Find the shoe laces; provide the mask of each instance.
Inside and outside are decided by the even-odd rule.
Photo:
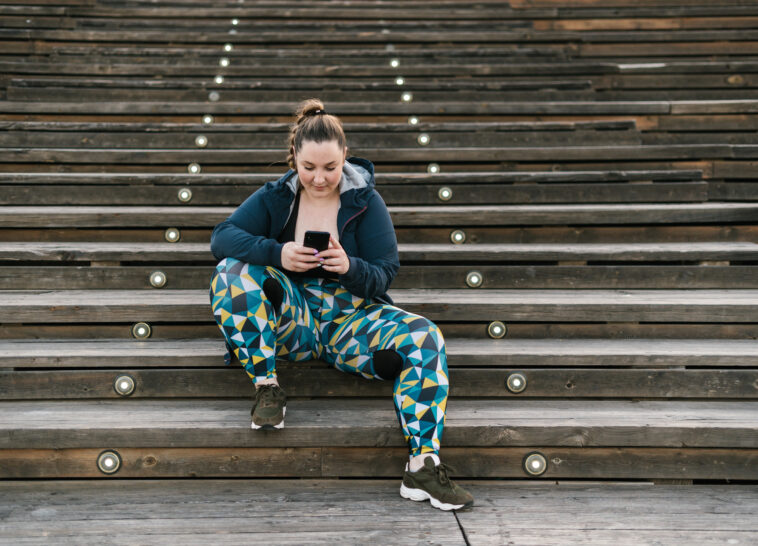
[[[258,404],[264,407],[275,405],[275,401],[276,395],[275,389],[279,389],[278,385],[267,384],[257,388],[257,396]]]
[[[434,471],[438,482],[443,485],[447,485],[452,488],[452,482],[447,472],[455,472],[455,469],[450,466],[443,463],[440,463],[434,467]]]

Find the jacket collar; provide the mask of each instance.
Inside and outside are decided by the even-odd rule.
[[[360,190],[366,188],[373,188],[375,184],[373,163],[365,159],[356,157],[348,157],[344,163],[342,171],[342,175],[339,184],[341,196],[351,190]],[[285,187],[294,195],[296,193],[298,185],[298,179],[297,170],[290,169],[277,181],[277,185]]]

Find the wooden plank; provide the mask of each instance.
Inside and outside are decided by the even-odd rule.
[[[435,320],[490,320],[497,319],[508,321],[580,321],[601,322],[605,321],[674,322],[755,322],[758,290],[631,290],[623,291],[601,290],[452,290],[399,289],[389,291],[397,306]],[[77,291],[1,291],[0,313],[10,316],[18,323],[118,322],[122,323],[139,321],[156,322],[174,321],[189,322],[210,322],[212,317],[207,290],[164,290],[159,291],[97,290]]]
[[[576,367],[599,366],[640,367],[696,366],[714,368],[755,367],[758,356],[758,347],[751,339],[708,339],[697,336],[693,339],[613,339],[610,333],[602,329],[603,325],[593,325],[601,338],[557,339],[535,339],[511,338],[497,339],[465,338],[446,334],[449,325],[442,325],[450,367]],[[91,368],[202,367],[223,366],[224,343],[220,337],[208,339],[194,337],[187,339],[152,339],[145,341],[130,339],[4,339],[0,347],[0,368]],[[319,370],[323,365],[309,362],[301,365],[308,369],[315,364]],[[284,369],[299,367],[293,364],[278,363]]]
[[[468,184],[447,186],[452,192],[452,198],[447,202],[458,205],[466,204],[581,203],[610,203],[701,202],[709,199],[709,185],[705,182],[669,182],[649,184],[568,184],[495,186]],[[12,205],[20,203],[31,205],[172,205],[180,203],[178,195],[182,187],[118,186],[107,186],[107,192],[93,192],[90,186],[14,186],[0,186],[0,205]],[[242,202],[257,188],[248,186],[225,187],[192,185],[192,205],[233,206]],[[440,184],[418,187],[412,192],[407,186],[382,186],[379,191],[387,205],[432,205],[444,202],[439,198]]]
[[[652,370],[605,369],[609,362],[603,360],[592,362],[597,367],[589,369],[510,369],[450,368],[450,397],[532,398],[537,397],[578,399],[591,397],[628,398],[758,399],[758,372],[741,370]],[[248,377],[237,366],[224,370],[188,370],[38,371],[0,371],[0,393],[5,400],[120,399],[113,386],[119,376],[125,374],[133,378],[137,387],[129,398],[222,398],[251,396],[251,387]],[[305,368],[277,364],[279,381],[290,397],[389,397],[392,393],[392,382],[371,381],[339,372],[323,365]],[[505,387],[507,378],[516,371],[526,377],[527,389],[517,394],[512,393]],[[209,362],[221,367],[219,360]],[[728,360],[720,354],[719,360]],[[757,355],[752,364],[758,363]],[[163,362],[164,367],[173,363]],[[103,362],[109,358],[103,354]]]
[[[268,544],[333,544],[342,542],[359,543],[368,536],[382,544],[418,544],[422,542],[461,546],[465,544],[454,513],[432,510],[426,504],[409,502],[398,495],[398,481],[368,487],[366,482],[294,480],[244,480],[246,491],[237,487],[234,482],[185,481],[193,486],[189,489],[180,482],[154,481],[135,488],[132,481],[92,482],[89,491],[98,493],[99,501],[86,494],[80,497],[76,486],[61,490],[51,483],[53,489],[38,490],[43,496],[16,490],[15,498],[24,503],[23,511],[35,514],[44,524],[29,525],[29,521],[16,517],[16,507],[4,509],[2,524],[5,534],[15,544],[30,544],[43,541],[92,545],[106,542],[152,544],[180,543],[190,545],[212,544],[229,545],[253,541]],[[119,491],[116,495],[109,495],[106,490]]]
[[[413,289],[422,286],[427,289],[454,289],[465,288],[467,275],[473,270],[479,271],[483,280],[481,289],[729,289],[758,289],[755,265],[715,265],[723,262],[709,262],[687,265],[636,265],[632,262],[616,265],[568,265],[564,262],[558,265],[447,265],[443,264],[403,265],[391,286],[395,289]],[[207,287],[213,266],[165,266],[165,260],[158,266],[96,266],[94,261],[88,266],[81,265],[51,266],[29,265],[0,266],[0,284],[7,290],[101,290],[116,289],[155,290],[149,283],[150,276],[158,269],[166,275],[167,281],[163,289],[199,289]]]
[[[199,441],[204,447],[302,447],[340,445],[346,447],[405,446],[404,440],[390,399],[376,400],[292,400],[288,402],[287,424],[281,431],[252,433],[249,428],[250,401],[246,400],[208,400],[200,405],[195,401],[143,400],[113,401],[0,402],[0,448],[76,448],[127,445],[134,447],[196,447]],[[445,445],[507,447],[533,445],[615,447],[677,447],[758,448],[758,427],[754,418],[758,402],[679,401],[656,401],[500,400],[496,406],[486,399],[470,400],[453,399],[449,401],[445,429]]]
[[[478,448],[474,454],[469,448],[444,447],[441,453],[444,461],[456,468],[455,478],[518,478],[531,477],[523,471],[523,458],[534,450],[546,456],[549,465],[541,478],[552,479],[723,479],[754,479],[757,475],[755,461],[758,454],[754,449],[663,448],[568,448],[535,446],[514,448]],[[167,478],[276,478],[289,477],[312,478],[400,478],[408,456],[405,448],[347,448],[339,447],[305,448],[136,448],[118,446],[117,450],[123,463],[115,478],[160,478],[165,485]],[[95,465],[100,449],[8,449],[0,451],[0,478],[24,479],[105,478]],[[13,493],[20,494],[22,488],[16,487]]]
[[[389,211],[395,226],[451,226],[566,225],[598,224],[697,223],[758,222],[758,203],[697,203],[692,204],[630,204],[556,205],[522,205],[432,206],[424,207],[390,206]],[[106,207],[68,206],[51,207],[33,206],[2,206],[0,210],[0,227],[20,228],[25,227],[164,227],[212,227],[227,218],[236,209],[228,207],[205,207],[183,206],[166,207],[144,206],[135,207],[121,206]]]
[[[481,162],[518,161],[644,160],[659,159],[719,159],[737,157],[755,157],[755,148],[747,145],[709,144],[693,144],[689,145],[633,145],[538,147],[480,147],[476,148],[444,147],[429,149],[403,148],[355,148],[351,150],[356,156],[371,157],[373,161],[419,161],[430,162],[442,157],[449,161]],[[142,149],[123,150],[119,149],[5,148],[0,151],[0,163],[54,163],[140,164],[149,165],[198,163],[202,165],[252,163],[267,163],[283,161],[284,155],[281,150],[250,149],[238,150],[164,150]]]
[[[683,543],[705,545],[750,543],[758,539],[758,530],[749,513],[758,507],[758,496],[753,485],[696,485],[690,486],[630,484],[586,484],[563,482],[539,487],[533,484],[502,487],[499,483],[487,484],[471,483],[470,490],[476,499],[485,498],[474,509],[456,514],[470,544],[485,545],[506,543],[553,546],[578,542],[584,544],[679,544]],[[732,495],[739,495],[739,508],[730,511],[724,501]],[[524,518],[504,518],[504,514],[520,513],[525,512]]]
[[[442,460],[456,468],[454,475],[469,478],[535,478],[524,471],[524,458],[536,450],[547,459],[547,469],[540,479],[643,479],[668,478],[710,479],[739,479],[735,476],[756,476],[755,460],[758,455],[755,450],[741,449],[730,450],[691,448],[639,448],[635,447],[615,448],[533,446],[520,448],[479,448],[474,451],[469,449],[444,446],[441,452]],[[323,447],[323,477],[360,477],[367,466],[374,469],[373,477],[396,477],[396,465],[387,464],[396,460],[400,463],[405,456],[405,452],[376,448]]]
[[[553,101],[544,103],[534,102],[507,102],[489,101],[485,103],[442,101],[431,104],[422,102],[404,103],[392,101],[383,103],[341,102],[330,103],[330,110],[341,116],[351,114],[401,114],[406,116],[431,114],[435,115],[534,114],[668,114],[671,108],[669,101]],[[290,116],[296,107],[296,103],[274,101],[263,103],[235,102],[156,102],[126,101],[106,103],[11,101],[0,100],[0,113],[44,113],[67,114],[79,113],[96,114],[144,114],[161,115],[184,114],[198,116],[198,112],[220,115],[280,114]],[[730,113],[758,111],[758,100],[736,101],[706,101],[700,104],[685,101],[691,113],[703,112],[717,107]]]
[[[116,448],[122,459],[122,466],[118,472],[117,478],[180,478],[215,477],[312,478],[321,477],[322,454],[320,448],[307,447],[295,448],[193,448],[173,449],[169,448],[137,449],[126,446]],[[102,450],[82,449],[56,450],[11,450],[0,450],[0,478],[105,478],[96,465],[97,458]]]
[[[568,261],[574,260],[619,262],[682,261],[696,262],[706,260],[758,261],[758,244],[747,242],[694,242],[688,243],[542,244],[477,244],[467,245],[402,243],[397,246],[402,263],[429,262],[461,262],[465,261],[488,262],[533,261],[537,262]],[[215,262],[207,243],[78,243],[56,242],[20,243],[6,242],[0,244],[0,260],[8,262],[39,261],[110,261],[133,262],[145,261],[178,262]]]
[[[375,173],[375,181],[380,190],[384,185],[453,184],[538,184],[555,183],[646,182],[698,181],[704,178],[702,170],[683,169],[679,170],[643,170],[629,171],[625,170],[585,171],[508,171],[478,172],[474,171],[444,172],[432,174],[405,172]],[[141,185],[160,186],[164,185],[183,186],[196,184],[202,186],[228,185],[235,186],[260,186],[277,178],[276,174],[262,173],[203,173],[191,175],[186,174],[144,173],[42,173],[0,172],[0,185],[57,185],[68,186],[81,184],[102,186],[115,185],[137,186]]]

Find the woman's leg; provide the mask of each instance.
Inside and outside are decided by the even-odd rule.
[[[322,328],[321,342],[324,347],[323,357],[338,368],[369,378],[394,379],[394,401],[400,423],[412,457],[428,453],[438,454],[443,430],[449,385],[444,339],[438,327],[426,318],[412,314],[394,306],[382,304],[364,305],[365,301],[350,294],[343,288],[329,287],[326,292],[333,292],[334,296],[325,300],[339,303],[321,310]]]
[[[227,342],[254,383],[263,382],[276,378],[275,359],[306,360],[318,357],[318,346],[317,325],[306,304],[302,293],[282,272],[273,267],[251,265],[232,258],[225,258],[217,266],[211,279],[210,296],[214,317]]]

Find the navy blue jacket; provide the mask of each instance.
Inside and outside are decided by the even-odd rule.
[[[340,243],[349,257],[350,265],[348,272],[339,276],[339,283],[356,296],[392,303],[387,291],[399,268],[399,262],[396,237],[389,213],[383,200],[375,189],[374,165],[365,159],[350,156],[345,162],[340,183],[340,206],[337,219]],[[297,172],[291,169],[277,180],[267,183],[244,201],[227,219],[215,226],[211,238],[211,251],[217,260],[232,257],[251,264],[272,266],[282,269],[281,252],[284,244],[277,241],[291,214],[297,189]]]

